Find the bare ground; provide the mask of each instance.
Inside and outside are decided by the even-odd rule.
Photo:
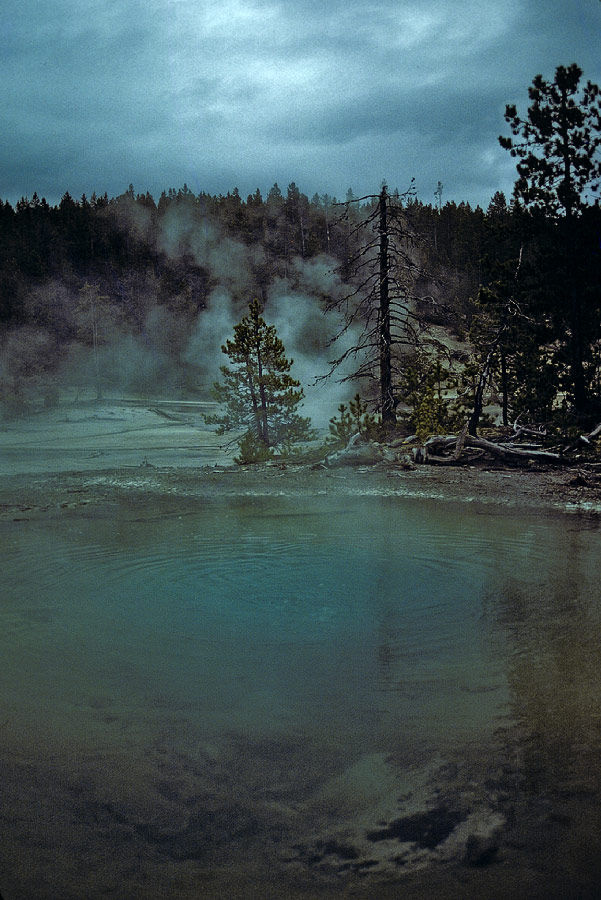
[[[595,476],[582,475],[572,469],[542,468],[495,468],[421,466],[411,471],[389,466],[331,470],[303,465],[289,465],[177,467],[157,467],[143,463],[138,466],[124,466],[112,469],[0,476],[0,517],[4,519],[28,518],[77,510],[84,511],[100,505],[187,500],[233,496],[367,495],[393,496],[467,502],[541,513],[564,512],[593,514],[601,512],[601,487]]]
[[[213,410],[212,403],[133,398],[76,402],[3,423],[0,432],[0,518],[7,519],[47,515],[115,503],[253,495],[369,494],[417,497],[488,504],[532,511],[601,512],[601,482],[595,471],[539,465],[504,467],[499,465],[447,466],[422,465],[413,470],[388,465],[335,469],[316,468],[309,465],[269,465],[240,467],[233,464],[235,449],[204,423],[204,414]]]

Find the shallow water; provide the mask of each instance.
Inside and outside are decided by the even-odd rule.
[[[0,740],[5,776],[0,883],[5,900],[52,897],[188,898],[253,897],[407,896],[598,897],[600,852],[601,606],[598,580],[600,537],[597,520],[572,517],[527,518],[447,504],[386,498],[307,497],[122,507],[119,513],[2,525],[4,585],[0,610]]]

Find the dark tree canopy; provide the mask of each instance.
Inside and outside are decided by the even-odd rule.
[[[522,118],[513,104],[506,105],[505,116],[514,137],[500,137],[500,144],[519,160],[517,164],[518,179],[513,194],[528,208],[549,215],[562,215],[569,218],[580,211],[592,194],[598,191],[601,178],[601,100],[598,86],[589,81],[581,88],[582,70],[574,63],[567,67],[558,66],[553,82],[546,81],[540,74],[535,77],[529,91],[530,105],[526,118]]]
[[[578,417],[595,416],[600,403],[593,386],[599,366],[598,341],[600,336],[601,300],[599,285],[599,244],[598,207],[591,204],[601,183],[601,98],[599,88],[589,81],[581,87],[582,71],[575,63],[567,67],[559,66],[551,83],[536,75],[528,92],[531,102],[526,118],[520,117],[514,104],[507,106],[505,116],[511,128],[514,138],[500,138],[500,142],[518,161],[514,197],[531,217],[523,220],[524,263],[519,292],[533,323],[530,333],[537,332],[546,345],[539,358],[546,364],[553,362],[553,382]]]
[[[438,412],[445,404],[455,418],[472,412],[472,429],[476,430],[479,411],[499,402],[505,423],[520,413],[538,420],[596,418],[601,411],[601,209],[595,202],[601,179],[601,96],[596,86],[583,80],[579,66],[558,67],[551,81],[537,75],[530,87],[526,113],[507,105],[506,116],[511,136],[500,139],[518,164],[513,203],[497,191],[485,212],[466,203],[442,202],[442,182],[428,205],[412,189],[403,196],[396,189],[358,198],[350,188],[344,205],[326,193],[308,198],[295,181],[243,198],[235,187],[224,196],[169,187],[156,202],[150,194],[136,194],[132,185],[114,199],[94,193],[77,200],[67,191],[55,207],[35,193],[15,205],[0,201],[0,416],[11,395],[66,384],[93,371],[100,391],[117,385],[203,397],[213,380],[214,322],[231,315],[262,332],[261,369],[270,355],[284,367],[273,366],[273,380],[251,381],[240,350],[248,336],[242,328],[227,345],[232,354],[223,383],[224,429],[229,424],[267,455],[297,438],[307,422],[296,412],[303,393],[291,375],[284,351],[260,316],[275,301],[289,303],[290,324],[297,328],[296,345],[315,359],[315,377],[328,371],[327,340],[341,380],[355,379],[391,430],[411,412],[414,428],[455,427]],[[312,341],[293,305],[297,296],[319,323]],[[262,305],[248,310],[248,297],[259,296]],[[454,392],[457,412],[446,401]],[[269,390],[277,401],[269,408]]]

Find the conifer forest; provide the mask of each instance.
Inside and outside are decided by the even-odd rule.
[[[495,193],[486,209],[445,201],[442,183],[433,203],[425,203],[411,179],[398,187],[375,182],[373,196],[307,196],[295,183],[242,197],[235,186],[224,196],[172,187],[156,198],[131,186],[120,196],[64,196],[54,207],[34,193],[15,204],[0,201],[0,402],[4,418],[15,416],[33,402],[56,404],[65,385],[95,385],[96,393],[122,391],[209,397],[222,362],[221,346],[255,299],[266,322],[276,324],[287,354],[296,362],[291,377],[345,386],[348,399],[358,394],[382,424],[405,423],[422,437],[458,430],[467,422],[472,435],[482,423],[513,424],[564,431],[593,429],[601,419],[601,213],[596,194],[600,178],[601,108],[598,91],[575,65],[557,68],[553,82],[536,77],[529,89],[529,108],[507,105],[500,143],[517,161],[514,196]]]

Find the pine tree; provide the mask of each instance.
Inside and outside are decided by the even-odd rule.
[[[250,303],[249,312],[235,327],[233,340],[227,340],[221,351],[229,358],[231,365],[221,367],[223,381],[214,384],[214,396],[224,407],[223,414],[205,418],[209,424],[219,424],[218,434],[245,429],[238,441],[241,452],[238,462],[256,462],[270,458],[275,450],[288,452],[293,444],[313,437],[310,419],[300,416],[297,411],[304,394],[299,382],[290,376],[293,361],[286,358],[284,345],[277,335],[275,327],[267,324],[261,315],[261,303],[256,299]]]
[[[511,138],[499,137],[501,146],[509,150],[512,156],[520,160],[517,164],[518,179],[513,193],[528,209],[554,216],[562,216],[569,220],[587,205],[587,196],[598,191],[601,180],[601,159],[598,152],[601,147],[601,98],[598,86],[589,81],[581,89],[582,70],[574,63],[568,67],[558,66],[552,83],[537,74],[529,91],[530,105],[526,119],[521,118],[514,104],[506,105],[505,117],[513,134]]]
[[[500,137],[500,144],[517,159],[518,178],[514,190],[515,200],[530,214],[531,230],[523,277],[530,313],[538,322],[547,318],[553,330],[554,356],[560,386],[578,417],[597,416],[599,403],[590,387],[597,376],[596,344],[601,334],[600,322],[598,212],[590,202],[601,186],[601,91],[591,81],[581,86],[582,70],[575,63],[567,67],[559,66],[551,83],[538,74],[529,90],[530,105],[523,119],[514,105],[507,105],[505,115],[514,137]]]

